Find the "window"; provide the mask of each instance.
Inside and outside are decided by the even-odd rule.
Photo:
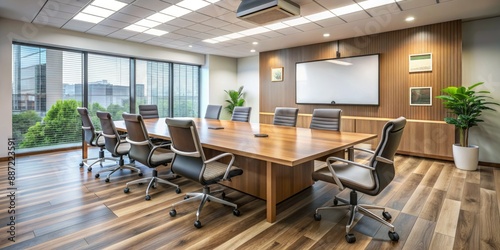
[[[174,113],[174,117],[199,117],[199,66],[185,65],[178,64],[174,64],[173,69],[173,84],[174,94],[173,99]]]
[[[100,130],[100,123],[95,111],[105,111],[110,112],[114,120],[122,120],[122,113],[131,111],[131,106],[136,107],[140,104],[157,104],[161,117],[199,117],[199,66],[143,60],[136,60],[135,67],[131,69],[131,58],[89,53],[85,62],[84,52],[19,44],[13,44],[13,68],[12,97],[13,135],[24,152],[71,145],[81,145],[81,120],[76,110],[86,99],[91,118],[96,129]],[[135,86],[135,103],[131,103],[131,86]],[[135,85],[133,85],[129,75],[135,71]],[[84,72],[87,72],[88,82],[84,82]],[[87,96],[83,93],[85,85],[88,90]]]
[[[98,128],[100,128],[100,122],[95,116],[95,111],[105,111],[110,113],[113,120],[123,120],[122,115],[123,112],[130,112],[130,59],[126,58],[103,55],[89,54],[88,57],[88,100],[89,112],[91,115],[94,125]]]
[[[13,100],[12,107],[13,135],[18,141],[19,148],[29,148],[73,144],[81,142],[80,119],[75,107],[81,105],[82,63],[82,54],[73,52],[14,44],[13,49]]]
[[[158,107],[159,117],[171,117],[170,106],[170,101],[171,97],[170,92],[171,82],[170,78],[171,74],[171,63],[160,62],[140,60],[137,60],[136,65],[136,110],[138,110],[138,105],[143,104],[156,104]]]

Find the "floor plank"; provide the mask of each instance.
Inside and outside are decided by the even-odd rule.
[[[110,183],[93,176],[101,167],[97,166],[90,172],[78,166],[81,150],[70,150],[17,158],[15,213],[16,232],[16,242],[7,241],[8,225],[0,225],[4,237],[0,244],[1,249],[225,249],[440,249],[500,249],[500,169],[482,166],[476,171],[465,171],[456,169],[452,162],[397,155],[395,159],[396,165],[396,176],[392,183],[377,196],[370,196],[359,193],[359,203],[386,206],[396,230],[400,237],[399,243],[390,241],[387,233],[389,229],[368,217],[358,214],[352,232],[358,241],[349,245],[345,240],[345,226],[349,215],[347,211],[322,211],[322,221],[315,221],[313,215],[318,207],[332,205],[333,195],[348,199],[350,190],[341,191],[334,185],[318,181],[313,186],[278,204],[278,220],[273,224],[266,222],[265,201],[230,189],[226,189],[228,199],[238,204],[242,214],[238,217],[234,216],[229,207],[208,203],[202,212],[201,219],[203,226],[200,230],[193,227],[197,203],[183,204],[177,208],[178,215],[174,218],[168,215],[172,203],[183,199],[183,194],[176,194],[173,188],[163,185],[151,191],[152,200],[144,201],[145,185],[133,185],[129,194],[122,193],[127,182],[139,178],[136,173],[126,170],[113,174]],[[171,180],[180,185],[183,192],[198,192],[202,189],[198,184],[182,178]],[[11,215],[4,206],[0,219],[9,222]],[[8,181],[4,177],[0,182],[0,188],[7,191]],[[0,204],[9,204],[10,198],[4,194],[0,199]],[[152,173],[150,169],[139,165],[146,177]],[[6,173],[7,164],[1,162],[0,171]],[[167,173],[167,169],[161,169],[160,177]],[[323,162],[315,162],[319,167]]]

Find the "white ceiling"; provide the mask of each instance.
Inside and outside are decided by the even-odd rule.
[[[92,2],[92,0],[0,0],[0,16],[7,18],[102,36],[205,54],[209,54],[240,58],[254,55],[259,52],[299,46],[389,31],[460,19],[465,20],[476,19],[500,15],[500,0],[407,0],[371,9],[292,27],[212,44],[201,41],[254,28],[259,26],[236,18],[236,12],[241,0],[222,0],[191,13],[162,24],[156,28],[170,32],[160,37],[124,30],[123,28],[181,1],[182,0],[118,0],[129,4],[97,25],[71,19],[80,11]],[[300,5],[301,17],[356,3],[362,0],[291,0]],[[409,16],[415,16],[415,21],[408,23],[403,20]],[[324,38],[323,33],[329,33],[330,37]],[[278,21],[288,21],[296,17]],[[249,51],[255,49],[255,54]],[[259,42],[255,46],[252,42]]]

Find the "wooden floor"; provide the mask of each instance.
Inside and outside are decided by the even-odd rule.
[[[7,162],[0,162],[1,179],[0,216],[2,224],[0,231],[0,248],[9,249],[221,249],[444,249],[500,249],[500,168],[480,167],[479,171],[468,172],[455,169],[453,163],[406,156],[396,156],[397,175],[389,187],[376,197],[360,195],[360,202],[386,206],[393,217],[392,221],[400,237],[399,243],[390,242],[387,234],[388,230],[367,217],[358,216],[353,232],[358,240],[353,244],[347,244],[344,239],[347,212],[336,212],[324,213],[320,222],[313,220],[315,208],[331,204],[332,195],[340,193],[335,185],[320,182],[278,205],[278,222],[271,224],[266,222],[265,201],[231,190],[225,190],[229,200],[237,203],[242,214],[239,218],[233,215],[230,208],[211,202],[203,209],[201,219],[203,227],[197,230],[193,225],[197,202],[177,207],[177,218],[169,217],[170,204],[183,199],[183,194],[176,194],[173,187],[161,186],[152,191],[152,201],[144,200],[145,185],[133,185],[129,194],[122,192],[126,182],[140,177],[126,170],[113,174],[110,183],[105,183],[104,178],[95,179],[94,174],[101,167],[95,167],[92,174],[78,166],[81,151],[76,150],[17,158],[15,188],[15,214],[7,213],[12,204],[7,175]],[[183,178],[172,180],[181,186],[183,193],[201,190],[199,185]],[[15,216],[15,243],[8,240],[11,217]],[[345,190],[339,194],[347,199],[349,190]],[[146,176],[152,172],[143,166]],[[94,150],[89,155],[97,155]]]

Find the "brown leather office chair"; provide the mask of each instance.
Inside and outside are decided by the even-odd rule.
[[[221,190],[211,192],[209,185],[216,184],[222,180],[230,180],[232,177],[243,174],[243,170],[232,165],[234,161],[234,155],[230,153],[222,153],[209,159],[206,158],[200,141],[195,123],[189,119],[182,119],[166,118],[166,121],[172,142],[171,149],[175,154],[172,163],[172,170],[173,172],[191,180],[196,181],[203,185],[203,193],[188,193],[185,199],[172,205],[172,208],[169,214],[174,218],[177,213],[175,206],[179,205],[186,202],[201,200],[201,202],[196,213],[196,220],[194,224],[195,228],[200,228],[202,225],[199,219],[201,211],[206,201],[216,202],[233,207],[233,214],[238,217],[240,214],[236,204],[224,200],[225,193]],[[220,158],[230,158],[229,164],[218,162]],[[222,199],[214,196],[217,193],[222,193]]]
[[[231,119],[231,121],[239,121],[248,122],[250,117],[251,111],[251,107],[247,107],[237,106],[238,107],[234,107]]]
[[[101,131],[96,131],[91,119],[87,108],[83,107],[79,107],[77,110],[81,118],[82,123],[82,127],[84,139],[88,146],[95,147],[99,147],[99,156],[95,158],[88,158],[82,159],[82,162],[80,163],[80,167],[86,166],[88,172],[92,171],[92,166],[98,163],[103,167],[102,163],[103,164],[107,159],[116,163],[117,159],[109,157],[105,157],[105,153],[104,151],[105,145],[105,141]],[[91,163],[88,162],[91,161]]]
[[[316,129],[329,130],[339,131],[341,127],[341,116],[342,110],[340,109],[315,109],[313,110],[312,119],[310,125],[311,130],[312,129]]]
[[[208,119],[219,119],[222,108],[222,105],[207,105],[206,113],[205,114],[205,118]]]
[[[165,179],[159,178],[158,175],[157,167],[162,166],[168,166],[171,162],[174,154],[169,148],[171,144],[167,143],[157,145],[152,142],[150,138],[141,115],[124,113],[122,115],[124,119],[127,132],[127,136],[126,140],[131,146],[129,154],[130,158],[143,164],[148,167],[153,169],[152,176],[137,180],[132,181],[127,183],[123,193],[127,193],[130,191],[129,186],[133,184],[145,183],[149,183],[146,189],[146,194],[145,199],[150,201],[151,197],[149,191],[151,187],[156,187],[158,182],[159,183],[167,184],[176,188],[176,193],[182,192],[179,186]],[[166,176],[170,179],[177,178],[173,173]]]
[[[106,182],[110,182],[110,176],[115,172],[120,169],[129,169],[133,171],[137,171],[140,177],[142,173],[140,169],[132,165],[124,163],[123,156],[128,155],[130,148],[130,144],[126,142],[124,138],[119,134],[115,127],[112,119],[110,113],[106,112],[101,112],[96,112],[97,116],[100,120],[101,125],[102,129],[102,135],[105,141],[105,148],[114,156],[119,157],[118,166],[99,170],[95,176],[96,178],[100,178],[100,173],[110,171],[105,180]]]
[[[143,118],[144,119],[159,118],[159,114],[157,105],[153,104],[141,104],[143,105],[139,105],[139,113]]]
[[[333,202],[335,206],[329,207],[323,207],[316,209],[314,217],[317,220],[321,220],[321,216],[320,211],[334,209],[348,209],[350,212],[350,217],[346,229],[346,234],[345,238],[348,243],[352,243],[356,241],[355,236],[350,232],[356,213],[360,212],[390,228],[388,233],[389,237],[392,241],[398,241],[400,236],[396,233],[393,225],[386,221],[391,219],[391,215],[382,207],[372,205],[358,204],[357,191],[372,196],[379,194],[393,179],[395,175],[394,163],[393,159],[400,142],[406,122],[405,117],[400,117],[386,123],[382,131],[382,135],[378,146],[374,151],[363,149],[358,149],[372,154],[372,157],[367,165],[337,157],[329,157],[327,160],[327,166],[316,171],[312,175],[313,179],[329,182],[337,185],[341,191],[345,188],[351,188],[350,201],[335,196]],[[383,210],[383,219],[367,209],[378,209]],[[338,205],[339,201],[345,204]]]
[[[295,127],[297,122],[298,110],[298,108],[278,107],[275,110],[273,122],[274,125],[278,125],[285,126]]]

